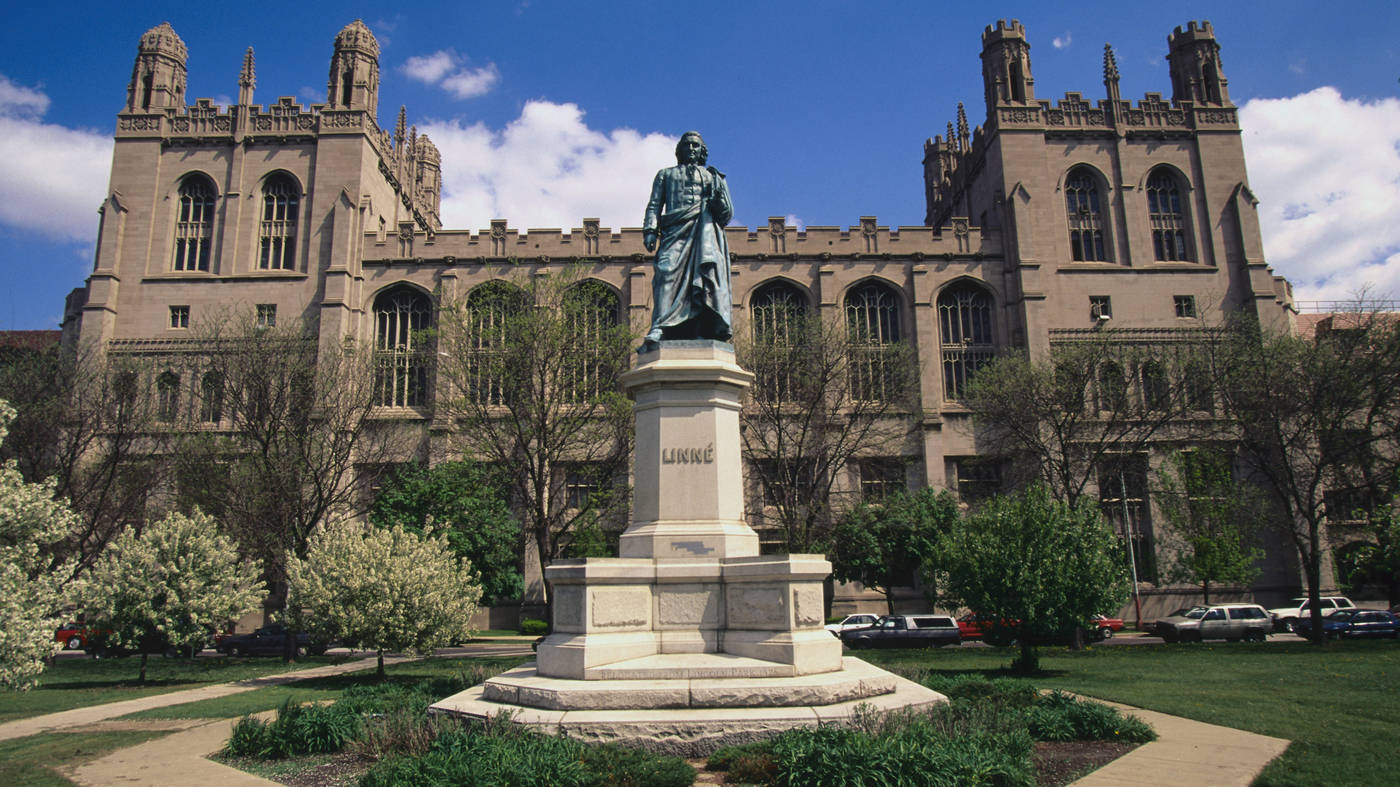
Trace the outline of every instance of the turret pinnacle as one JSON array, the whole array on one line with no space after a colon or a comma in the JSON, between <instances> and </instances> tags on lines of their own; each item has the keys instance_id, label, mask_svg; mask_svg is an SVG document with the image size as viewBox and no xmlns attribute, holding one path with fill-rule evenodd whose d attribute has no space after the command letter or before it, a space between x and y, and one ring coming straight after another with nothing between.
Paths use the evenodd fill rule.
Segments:
<instances>
[{"instance_id":1,"label":"turret pinnacle","mask_svg":"<svg viewBox=\"0 0 1400 787\"><path fill-rule=\"evenodd\" d=\"M395 148L401 148L406 140L407 133L406 116L406 107L401 105L396 124L394 142Z\"/></svg>"},{"instance_id":2,"label":"turret pinnacle","mask_svg":"<svg viewBox=\"0 0 1400 787\"><path fill-rule=\"evenodd\" d=\"M254 62L254 49L250 46L246 50L239 78L239 92L238 105L247 106L253 104L253 90L256 84Z\"/></svg>"}]
</instances>

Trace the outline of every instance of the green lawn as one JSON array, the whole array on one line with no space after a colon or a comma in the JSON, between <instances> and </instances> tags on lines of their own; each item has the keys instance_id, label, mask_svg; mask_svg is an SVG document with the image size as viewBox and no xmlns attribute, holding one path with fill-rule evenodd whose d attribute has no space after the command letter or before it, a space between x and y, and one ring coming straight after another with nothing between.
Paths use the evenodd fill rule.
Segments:
<instances>
[{"instance_id":1,"label":"green lawn","mask_svg":"<svg viewBox=\"0 0 1400 787\"><path fill-rule=\"evenodd\" d=\"M139 683L139 656L116 659L59 659L41 675L37 686L26 692L0 691L0 723L47 713L164 693L206 685L240 680L344 661L341 657L309 657L290 666L275 658L225 658L169 659L155 656L148 659L147 682Z\"/></svg>"},{"instance_id":2,"label":"green lawn","mask_svg":"<svg viewBox=\"0 0 1400 787\"><path fill-rule=\"evenodd\" d=\"M266 687L230 696L146 710L122 717L128 719L229 718L278 708L288 696L299 702L334 700L349 686L378 683L378 679L372 669L343 675L307 679L279 686ZM450 679L467 670L477 668L494 674L529 660L523 657L499 658L473 658L433 658L386 665L386 680L390 682L414 683L424 679Z\"/></svg>"},{"instance_id":3,"label":"green lawn","mask_svg":"<svg viewBox=\"0 0 1400 787\"><path fill-rule=\"evenodd\" d=\"M1056 688L1203 721L1293 740L1287 752L1261 774L1258 785L1393 785L1400 770L1400 746L1395 741L1400 719L1400 643L1384 641L1334 643L1319 647L1307 643L1102 646L1075 653L1063 648L1041 648L1041 675L1026 679L1039 688ZM990 648L952 648L935 651L861 651L861 658L915 678L925 669L938 673L977 673L1003 677L1015 651Z\"/></svg>"},{"instance_id":4,"label":"green lawn","mask_svg":"<svg viewBox=\"0 0 1400 787\"><path fill-rule=\"evenodd\" d=\"M49 732L0 742L0 783L14 787L71 787L73 783L60 775L55 768L79 764L118 749L133 746L171 733L164 731L114 731L98 733L75 733Z\"/></svg>"}]
</instances>

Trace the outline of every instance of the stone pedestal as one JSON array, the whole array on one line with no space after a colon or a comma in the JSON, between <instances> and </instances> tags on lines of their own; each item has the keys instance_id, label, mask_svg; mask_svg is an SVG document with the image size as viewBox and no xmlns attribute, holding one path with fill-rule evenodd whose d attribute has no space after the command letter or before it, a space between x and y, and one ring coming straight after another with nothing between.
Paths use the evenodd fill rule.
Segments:
<instances>
[{"instance_id":1,"label":"stone pedestal","mask_svg":"<svg viewBox=\"0 0 1400 787\"><path fill-rule=\"evenodd\" d=\"M432 706L435 712L482 719L510 709L516 722L586 738L623 740L698 757L722 745L790 728L848 719L861 703L879 708L920 707L944 701L943 696L854 659L843 661L840 642L823 628L823 582L832 568L822 555L760 556L757 534L745 522L739 418L742 394L754 377L736 365L731 346L715 341L662 342L659 350L644 354L621 381L635 401L636 437L632 522L620 539L620 558L559 560L544 570L554 598L552 633L538 646L537 661Z\"/></svg>"},{"instance_id":2,"label":"stone pedestal","mask_svg":"<svg viewBox=\"0 0 1400 787\"><path fill-rule=\"evenodd\" d=\"M818 555L759 556L757 535L744 520L741 444L739 430L740 398L754 377L736 365L731 347L714 341L664 342L659 350L642 356L637 366L622 376L622 385L635 401L636 438L632 524L620 538L620 558L557 561L545 570L554 596L553 632L538 648L539 675L567 679L596 679L605 665L664 654L725 653L784 665L797 675L841 670L841 644L824 631L822 585L831 565Z\"/></svg>"}]
</instances>

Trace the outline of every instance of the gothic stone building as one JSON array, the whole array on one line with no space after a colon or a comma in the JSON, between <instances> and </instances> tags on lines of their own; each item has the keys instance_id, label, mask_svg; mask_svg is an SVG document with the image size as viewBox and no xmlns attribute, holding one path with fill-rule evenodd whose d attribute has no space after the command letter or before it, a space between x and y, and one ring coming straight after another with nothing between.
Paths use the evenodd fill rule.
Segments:
<instances>
[{"instance_id":1,"label":"gothic stone building","mask_svg":"<svg viewBox=\"0 0 1400 787\"><path fill-rule=\"evenodd\" d=\"M972 131L961 104L946 133L924 143L925 226L890 227L863 216L857 226L788 226L778 217L757 228L728 227L737 330L764 304L795 302L837 320L844 312L877 327L875 341L913 343L922 371L920 429L907 445L886 447L901 463L862 462L850 468L847 488L893 484L947 488L967 498L998 486L997 465L974 461L981 453L959 394L969 372L997 352L1020 348L1041 359L1058 343L1084 336L1111 318L1115 336L1155 341L1240 311L1255 313L1267 325L1288 330L1293 312L1289 287L1264 261L1254 199L1248 184L1238 121L1212 26L1194 21L1167 36L1172 98L1151 92L1138 102L1120 99L1114 54L1105 48L1103 99L1071 93L1054 102L1037 97L1026 30L1015 20L989 26L981 36L985 121ZM334 39L325 102L307 107L286 96L268 105L255 104L252 50L244 59L235 106L186 100L186 45L167 23L142 35L123 110L118 114L110 186L103 204L95 267L86 285L69 296L66 337L153 359L150 386L171 389L170 401L199 407L199 372L160 363L199 321L226 304L245 304L264 321L312 319L326 348L350 339L393 353L413 336L395 327L431 325L436 304L466 297L485 282L578 262L616 298L617 313L637 326L649 319L651 266L638 228L608 228L587 217L570 229L522 229L501 218L482 230L444 229L439 219L440 155L431 140L408 129L402 109L392 135L378 126L379 47L369 28L356 20ZM433 397L419 385L384 386L384 413L421 428L416 450L402 459L441 462L449 452L432 431ZM1158 522L1146 489L1146 465L1162 461L1155 450L1112 503L1136 523L1136 550L1148 581ZM1298 575L1286 558L1272 560L1255 591L1297 587ZM880 476L890 466L906 468L894 479Z\"/></svg>"}]
</instances>

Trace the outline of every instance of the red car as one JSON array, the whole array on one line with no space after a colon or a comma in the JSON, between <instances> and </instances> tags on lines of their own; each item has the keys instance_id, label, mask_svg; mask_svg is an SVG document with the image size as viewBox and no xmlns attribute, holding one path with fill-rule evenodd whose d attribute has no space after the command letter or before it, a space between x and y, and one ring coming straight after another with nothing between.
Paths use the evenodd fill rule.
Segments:
<instances>
[{"instance_id":1,"label":"red car","mask_svg":"<svg viewBox=\"0 0 1400 787\"><path fill-rule=\"evenodd\" d=\"M1094 615L1085 627L1099 640L1111 638L1117 632L1121 631L1124 627L1124 621L1120 618L1114 618L1101 615Z\"/></svg>"},{"instance_id":2,"label":"red car","mask_svg":"<svg viewBox=\"0 0 1400 787\"><path fill-rule=\"evenodd\" d=\"M90 631L83 624L75 623L68 623L56 630L55 635L55 641L62 643L66 650L75 650L86 649L95 635L101 632Z\"/></svg>"}]
</instances>

